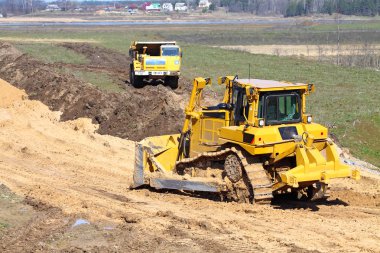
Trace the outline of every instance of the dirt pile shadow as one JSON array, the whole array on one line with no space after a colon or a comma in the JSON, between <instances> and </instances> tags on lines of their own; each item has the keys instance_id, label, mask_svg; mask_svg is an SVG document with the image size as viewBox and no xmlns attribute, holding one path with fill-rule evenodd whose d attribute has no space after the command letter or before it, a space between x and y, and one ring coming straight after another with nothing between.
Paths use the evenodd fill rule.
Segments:
<instances>
[{"instance_id":1,"label":"dirt pile shadow","mask_svg":"<svg viewBox=\"0 0 380 253\"><path fill-rule=\"evenodd\" d=\"M108 134L137 141L148 136L177 132L182 125L183 109L183 97L165 86L147 86L143 89L135 89L129 86L123 93L108 93L78 79L73 75L69 74L57 73L51 65L42 63L19 51L8 43L0 43L0 77L19 88L25 89L31 99L39 100L45 104L51 109L63 112L61 120L70 120L82 117L87 117L100 125L98 132L102 134ZM93 53L81 44L75 51L90 55ZM100 55L100 48L95 48L95 59L89 58L96 63L96 54ZM107 48L102 55L109 53ZM114 59L114 64L117 64L118 59ZM98 62L100 66L105 63ZM106 66L112 68L112 64ZM126 56L122 54L121 58Z\"/></svg>"}]
</instances>

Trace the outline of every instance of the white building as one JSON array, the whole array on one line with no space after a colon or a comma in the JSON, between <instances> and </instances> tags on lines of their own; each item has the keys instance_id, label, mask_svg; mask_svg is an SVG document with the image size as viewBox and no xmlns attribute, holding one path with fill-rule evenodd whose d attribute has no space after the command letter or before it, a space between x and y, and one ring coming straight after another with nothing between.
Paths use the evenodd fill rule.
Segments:
<instances>
[{"instance_id":1,"label":"white building","mask_svg":"<svg viewBox=\"0 0 380 253\"><path fill-rule=\"evenodd\" d=\"M160 3L153 3L147 6L146 7L146 11L161 11L161 7Z\"/></svg>"},{"instance_id":2,"label":"white building","mask_svg":"<svg viewBox=\"0 0 380 253\"><path fill-rule=\"evenodd\" d=\"M51 4L47 5L47 6L45 10L48 11L57 11L62 9L57 5L55 4Z\"/></svg>"},{"instance_id":3,"label":"white building","mask_svg":"<svg viewBox=\"0 0 380 253\"><path fill-rule=\"evenodd\" d=\"M176 3L175 6L175 11L187 11L188 9L188 8L185 3Z\"/></svg>"},{"instance_id":4,"label":"white building","mask_svg":"<svg viewBox=\"0 0 380 253\"><path fill-rule=\"evenodd\" d=\"M174 9L172 4L170 3L163 3L162 8L163 11L168 12L172 12Z\"/></svg>"},{"instance_id":5,"label":"white building","mask_svg":"<svg viewBox=\"0 0 380 253\"><path fill-rule=\"evenodd\" d=\"M198 7L203 9L204 8L209 8L211 4L212 3L208 0L200 0L199 3Z\"/></svg>"}]
</instances>

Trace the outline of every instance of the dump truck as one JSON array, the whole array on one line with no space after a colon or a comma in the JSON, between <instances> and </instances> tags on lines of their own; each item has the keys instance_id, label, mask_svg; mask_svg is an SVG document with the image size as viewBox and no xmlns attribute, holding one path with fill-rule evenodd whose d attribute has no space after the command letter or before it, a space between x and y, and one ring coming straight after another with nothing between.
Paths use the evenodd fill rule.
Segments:
<instances>
[{"instance_id":1,"label":"dump truck","mask_svg":"<svg viewBox=\"0 0 380 253\"><path fill-rule=\"evenodd\" d=\"M226 76L218 79L218 83L225 86L224 96L218 105L210 106L202 106L202 90L212 82L207 78L195 78L189 102L185 110L185 120L182 131L178 134L149 137L137 143L134 172L133 188L145 185L158 189L174 189L182 191L216 193L226 200L250 203L270 203L275 194L288 194L300 198L311 200L327 198L327 189L331 179L348 177L358 180L361 172L341 162L335 144L328 136L328 129L320 124L313 122L313 118L306 110L307 96L316 90L314 84L294 83L255 79L240 79L236 76Z\"/></svg>"},{"instance_id":2,"label":"dump truck","mask_svg":"<svg viewBox=\"0 0 380 253\"><path fill-rule=\"evenodd\" d=\"M142 42L137 41L133 41L130 46L129 53L132 60L130 64L130 82L134 87L139 88L144 87L144 80L147 82L157 79L163 80L165 85L167 85L174 89L178 88L178 82L180 73L182 54L181 48L177 45L175 41Z\"/></svg>"}]
</instances>

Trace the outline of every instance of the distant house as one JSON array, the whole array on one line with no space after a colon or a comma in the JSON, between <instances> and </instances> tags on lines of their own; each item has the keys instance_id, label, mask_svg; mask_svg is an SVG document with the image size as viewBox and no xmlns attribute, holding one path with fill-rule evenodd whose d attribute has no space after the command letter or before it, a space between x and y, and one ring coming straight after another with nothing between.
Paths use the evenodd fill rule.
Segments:
<instances>
[{"instance_id":1,"label":"distant house","mask_svg":"<svg viewBox=\"0 0 380 253\"><path fill-rule=\"evenodd\" d=\"M203 9L204 8L209 8L211 4L212 3L208 0L200 0L199 3L198 7Z\"/></svg>"},{"instance_id":2,"label":"distant house","mask_svg":"<svg viewBox=\"0 0 380 253\"><path fill-rule=\"evenodd\" d=\"M187 11L188 9L188 8L185 3L176 3L175 6L175 11Z\"/></svg>"},{"instance_id":3,"label":"distant house","mask_svg":"<svg viewBox=\"0 0 380 253\"><path fill-rule=\"evenodd\" d=\"M47 6L45 10L48 11L57 11L62 9L57 5L55 4L51 4L47 5Z\"/></svg>"},{"instance_id":4,"label":"distant house","mask_svg":"<svg viewBox=\"0 0 380 253\"><path fill-rule=\"evenodd\" d=\"M113 6L109 6L103 9L108 12L114 11L117 9Z\"/></svg>"},{"instance_id":5,"label":"distant house","mask_svg":"<svg viewBox=\"0 0 380 253\"><path fill-rule=\"evenodd\" d=\"M162 8L163 11L166 12L172 12L174 9L172 4L170 3L163 3Z\"/></svg>"},{"instance_id":6,"label":"distant house","mask_svg":"<svg viewBox=\"0 0 380 253\"><path fill-rule=\"evenodd\" d=\"M145 9L147 11L161 11L161 7L160 3L151 3L151 4L146 6Z\"/></svg>"},{"instance_id":7,"label":"distant house","mask_svg":"<svg viewBox=\"0 0 380 253\"><path fill-rule=\"evenodd\" d=\"M138 9L138 6L135 4L133 3L127 6L125 6L125 9Z\"/></svg>"}]
</instances>

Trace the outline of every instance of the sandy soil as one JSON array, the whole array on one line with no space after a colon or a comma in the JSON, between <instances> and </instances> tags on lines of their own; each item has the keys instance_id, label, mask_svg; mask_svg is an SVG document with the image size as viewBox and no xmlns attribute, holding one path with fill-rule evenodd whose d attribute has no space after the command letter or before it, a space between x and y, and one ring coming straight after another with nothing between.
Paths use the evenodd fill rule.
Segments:
<instances>
[{"instance_id":1,"label":"sandy soil","mask_svg":"<svg viewBox=\"0 0 380 253\"><path fill-rule=\"evenodd\" d=\"M316 203L295 202L285 199L275 199L271 206L263 206L218 202L211 196L190 196L184 193L150 191L146 189L129 191L134 159L134 142L94 133L97 127L87 119L81 118L73 121L59 122L60 113L51 111L40 102L26 99L26 94L4 82L0 82L0 181L16 193L26 198L28 203L43 212L24 227L7 230L0 241L0 249L11 252L22 249L42 252L59 250L79 252L86 251L140 252L145 250L169 252L187 251L192 252L272 252L276 250L292 252L379 252L380 246L380 176L364 173L363 179L357 182L346 179L332 181L331 201ZM71 217L87 218L93 224L74 228L70 227ZM111 233L99 224L114 224L118 228Z\"/></svg>"},{"instance_id":2,"label":"sandy soil","mask_svg":"<svg viewBox=\"0 0 380 253\"><path fill-rule=\"evenodd\" d=\"M338 50L337 45L229 45L225 46L221 46L221 48L245 51L254 54L276 55L279 56L304 56L313 58L329 56L335 56L338 54ZM380 45L372 45L368 47L363 48L363 45L355 44L346 44L340 46L339 53L341 55L362 55L370 53L373 54L380 54Z\"/></svg>"}]
</instances>

